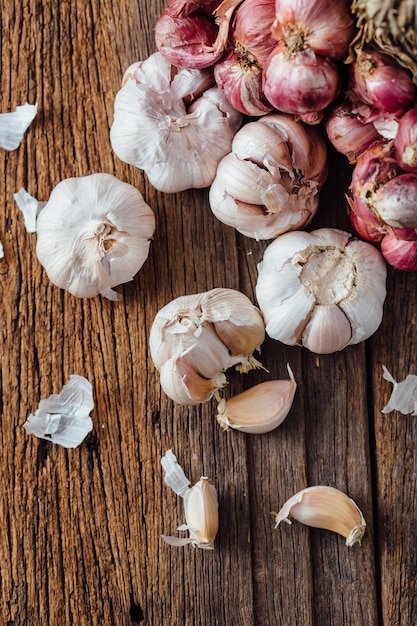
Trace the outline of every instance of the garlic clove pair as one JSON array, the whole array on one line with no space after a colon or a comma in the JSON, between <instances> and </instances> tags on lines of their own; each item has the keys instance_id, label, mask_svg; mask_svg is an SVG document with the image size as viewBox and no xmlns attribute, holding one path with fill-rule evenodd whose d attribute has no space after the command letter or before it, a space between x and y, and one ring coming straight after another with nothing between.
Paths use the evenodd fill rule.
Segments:
<instances>
[{"instance_id":1,"label":"garlic clove pair","mask_svg":"<svg viewBox=\"0 0 417 626\"><path fill-rule=\"evenodd\" d=\"M223 372L219 372L209 379L202 376L194 368L192 360L187 359L189 353L185 352L180 356L171 358L164 362L160 370L160 382L163 389L168 396L175 402L182 405L196 405L210 400L216 392L226 384L226 378Z\"/></svg>"},{"instance_id":2,"label":"garlic clove pair","mask_svg":"<svg viewBox=\"0 0 417 626\"><path fill-rule=\"evenodd\" d=\"M333 531L345 537L347 546L351 547L356 543L361 543L366 527L366 523L362 513L354 501L341 491L329 486L319 485L306 488L292 496L275 516L276 528L282 521L291 524L290 516L297 521L312 527Z\"/></svg>"},{"instance_id":3,"label":"garlic clove pair","mask_svg":"<svg viewBox=\"0 0 417 626\"><path fill-rule=\"evenodd\" d=\"M235 429L246 433L259 434L270 432L281 424L287 416L292 406L297 386L291 368L287 364L290 380L273 380L263 382L227 400L222 399L218 406L217 422L226 430Z\"/></svg>"},{"instance_id":4,"label":"garlic clove pair","mask_svg":"<svg viewBox=\"0 0 417 626\"><path fill-rule=\"evenodd\" d=\"M90 298L101 294L113 301L121 298L112 288L133 279L147 258L155 226L155 218L152 210L145 202L140 192L133 186L105 173L97 173L87 176L63 180L54 188L48 201L38 215L36 227L37 236L36 253L50 280L57 286L68 290L73 296Z\"/></svg>"},{"instance_id":5,"label":"garlic clove pair","mask_svg":"<svg viewBox=\"0 0 417 626\"><path fill-rule=\"evenodd\" d=\"M165 473L164 481L178 496L183 497L186 523L178 527L178 530L189 530L189 538L181 538L162 535L163 540L170 545L182 546L190 543L195 547L212 550L219 526L218 501L216 488L209 482L208 477L202 477L193 487L189 487L190 483L172 451L168 450L161 460Z\"/></svg>"}]
</instances>

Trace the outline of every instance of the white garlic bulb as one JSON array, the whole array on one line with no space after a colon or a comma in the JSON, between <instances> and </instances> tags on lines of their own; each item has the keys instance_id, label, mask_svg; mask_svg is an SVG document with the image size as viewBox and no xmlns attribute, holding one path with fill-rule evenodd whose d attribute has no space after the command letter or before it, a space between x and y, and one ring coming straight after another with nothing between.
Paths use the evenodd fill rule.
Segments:
<instances>
[{"instance_id":1,"label":"white garlic bulb","mask_svg":"<svg viewBox=\"0 0 417 626\"><path fill-rule=\"evenodd\" d=\"M244 235L259 240L275 238L280 234L307 226L318 208L319 191L327 176L327 155L325 143L317 129L303 124L291 116L281 113L273 113L245 125L237 132L233 140L231 152L220 161L215 178L210 188L209 199L212 211L220 221L235 228Z\"/></svg>"},{"instance_id":2,"label":"white garlic bulb","mask_svg":"<svg viewBox=\"0 0 417 626\"><path fill-rule=\"evenodd\" d=\"M213 70L174 68L159 51L148 58L129 67L125 74L122 87L115 97L114 119L110 132L111 145L120 159L145 171L151 184L157 189L164 192L178 192L186 189L208 187L214 179L218 163L222 157L230 151L232 139L242 120L242 116L229 103L221 90L214 86Z\"/></svg>"},{"instance_id":3,"label":"white garlic bulb","mask_svg":"<svg viewBox=\"0 0 417 626\"><path fill-rule=\"evenodd\" d=\"M117 300L121 297L111 288L133 279L147 258L151 239L155 228L155 218L152 210L145 202L140 192L130 184L121 181L109 174L97 173L88 176L63 180L53 190L48 201L37 217L37 238L36 253L50 280L57 286L67 290L75 296L88 298L101 294L111 300Z\"/></svg>"},{"instance_id":4,"label":"white garlic bulb","mask_svg":"<svg viewBox=\"0 0 417 626\"><path fill-rule=\"evenodd\" d=\"M263 318L258 308L254 306L247 296L236 290L217 288L204 293L182 296L165 305L157 314L151 328L149 342L151 356L155 366L160 372L161 385L167 395L177 403L192 405L208 400L226 385L225 369L235 365L238 371L246 372L262 365L252 355L265 339L265 328Z\"/></svg>"},{"instance_id":5,"label":"white garlic bulb","mask_svg":"<svg viewBox=\"0 0 417 626\"><path fill-rule=\"evenodd\" d=\"M189 538L184 538L162 535L162 537L169 545L182 546L190 543L195 547L212 550L219 526L218 503L216 488L204 476L190 489L190 483L172 451L168 450L160 461L165 471L164 481L175 493L184 499L184 504L186 523L178 527L178 530L189 530Z\"/></svg>"},{"instance_id":6,"label":"white garlic bulb","mask_svg":"<svg viewBox=\"0 0 417 626\"><path fill-rule=\"evenodd\" d=\"M283 234L266 248L262 262L258 266L258 278L256 288L257 301L264 316L268 335L288 345L301 345L318 354L326 354L341 350L349 345L358 343L370 337L378 328L382 320L384 302L386 294L386 264L381 254L372 244L353 238L351 234L337 229L323 228L308 233L300 231Z\"/></svg>"},{"instance_id":7,"label":"white garlic bulb","mask_svg":"<svg viewBox=\"0 0 417 626\"><path fill-rule=\"evenodd\" d=\"M345 537L347 546L351 547L356 543L360 544L366 529L366 523L362 513L354 501L343 492L335 488L324 485L316 485L302 490L289 498L275 517L276 527L283 521L291 525L290 517L308 526L333 531Z\"/></svg>"}]
</instances>

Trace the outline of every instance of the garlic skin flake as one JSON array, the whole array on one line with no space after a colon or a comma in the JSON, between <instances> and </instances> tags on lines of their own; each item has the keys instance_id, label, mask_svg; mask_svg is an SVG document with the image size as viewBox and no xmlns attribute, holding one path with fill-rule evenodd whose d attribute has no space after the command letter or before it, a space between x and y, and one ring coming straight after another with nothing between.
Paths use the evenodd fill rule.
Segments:
<instances>
[{"instance_id":1,"label":"garlic skin flake","mask_svg":"<svg viewBox=\"0 0 417 626\"><path fill-rule=\"evenodd\" d=\"M33 434L39 438L47 440L67 448L74 448L78 446L92 429L93 425L90 414L94 407L92 392L92 386L86 378L78 375L71 375L69 381L59 394L53 394L49 398L41 400L35 413L30 415L23 426L28 434Z\"/></svg>"},{"instance_id":2,"label":"garlic skin flake","mask_svg":"<svg viewBox=\"0 0 417 626\"><path fill-rule=\"evenodd\" d=\"M272 380L263 382L227 400L222 399L218 406L217 422L226 430L235 429L246 433L257 434L267 433L278 427L285 420L292 406L297 386L291 368L287 364L290 380Z\"/></svg>"},{"instance_id":3,"label":"garlic skin flake","mask_svg":"<svg viewBox=\"0 0 417 626\"><path fill-rule=\"evenodd\" d=\"M382 413L389 413L395 410L399 411L404 415L408 414L417 415L417 376L412 374L408 374L404 381L398 382L394 379L385 366L383 364L383 378L393 384L393 389L389 400L385 407L382 409Z\"/></svg>"},{"instance_id":4,"label":"garlic skin flake","mask_svg":"<svg viewBox=\"0 0 417 626\"><path fill-rule=\"evenodd\" d=\"M37 218L39 213L46 204L46 202L41 202L32 196L22 187L18 192L13 195L15 201L23 215L25 228L27 232L32 233L36 232L37 228Z\"/></svg>"},{"instance_id":5,"label":"garlic skin flake","mask_svg":"<svg viewBox=\"0 0 417 626\"><path fill-rule=\"evenodd\" d=\"M242 120L242 116L229 103L220 89L214 86L213 70L174 68L159 51L146 59L133 65L126 70L122 87L115 97L114 120L109 134L113 150L120 159L145 171L151 184L160 191L171 193L193 188L207 188L214 179L218 163L222 157L230 151L232 139Z\"/></svg>"},{"instance_id":6,"label":"garlic skin flake","mask_svg":"<svg viewBox=\"0 0 417 626\"><path fill-rule=\"evenodd\" d=\"M151 328L149 339L150 354L155 366L160 373L160 382L163 389L170 398L179 404L192 405L204 402L217 395L227 382L224 371L233 366L240 372L247 372L261 366L252 353L259 348L265 337L264 321L261 313L243 293L230 289L218 288L203 293L181 296L170 302L158 311Z\"/></svg>"},{"instance_id":7,"label":"garlic skin flake","mask_svg":"<svg viewBox=\"0 0 417 626\"><path fill-rule=\"evenodd\" d=\"M155 218L152 210L145 202L140 192L133 186L105 173L97 173L88 176L63 180L53 190L49 199L37 218L37 235L36 254L52 283L78 297L91 298L100 294L111 300L120 300L121 296L111 288L130 281L146 261L155 227Z\"/></svg>"},{"instance_id":8,"label":"garlic skin flake","mask_svg":"<svg viewBox=\"0 0 417 626\"><path fill-rule=\"evenodd\" d=\"M17 106L15 112L0 113L0 147L10 151L17 149L22 141L24 134L36 116L38 107L37 103L33 105L26 103L20 106Z\"/></svg>"},{"instance_id":9,"label":"garlic skin flake","mask_svg":"<svg viewBox=\"0 0 417 626\"><path fill-rule=\"evenodd\" d=\"M184 505L186 524L179 526L177 530L189 530L189 538L181 538L162 535L163 540L170 545L179 546L191 543L195 547L212 551L219 526L218 503L217 492L215 488L206 477L202 477L193 487L189 487L190 483L172 451L168 450L161 460L165 473L164 482L178 495L184 499Z\"/></svg>"},{"instance_id":10,"label":"garlic skin flake","mask_svg":"<svg viewBox=\"0 0 417 626\"><path fill-rule=\"evenodd\" d=\"M361 512L354 501L341 491L329 486L319 485L306 488L297 493L287 501L275 517L276 527L283 521L291 525L290 517L308 526L333 531L345 537L347 546L351 547L356 543L360 544L366 528L366 522Z\"/></svg>"},{"instance_id":11,"label":"garlic skin flake","mask_svg":"<svg viewBox=\"0 0 417 626\"><path fill-rule=\"evenodd\" d=\"M267 247L262 261L258 266L258 278L256 288L256 296L266 323L266 331L270 337L278 340L285 344L303 346L316 354L328 354L365 340L375 332L381 323L386 292L386 264L381 254L372 244L356 239L349 233L337 229L323 228L311 232L297 231L285 233Z\"/></svg>"},{"instance_id":12,"label":"garlic skin flake","mask_svg":"<svg viewBox=\"0 0 417 626\"><path fill-rule=\"evenodd\" d=\"M211 210L220 221L234 228L244 235L258 240L271 239L283 233L305 227L311 220L318 208L319 192L327 177L327 153L324 141L317 129L298 121L292 116L281 113L271 113L254 122L246 123L234 136L230 153L224 156L218 166L216 176L210 188L209 199Z\"/></svg>"}]
</instances>

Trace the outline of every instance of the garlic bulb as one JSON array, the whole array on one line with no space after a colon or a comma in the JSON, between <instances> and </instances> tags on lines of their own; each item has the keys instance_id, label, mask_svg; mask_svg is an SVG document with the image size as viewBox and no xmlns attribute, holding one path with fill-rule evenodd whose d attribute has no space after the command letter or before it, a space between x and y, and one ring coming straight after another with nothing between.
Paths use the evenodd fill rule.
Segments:
<instances>
[{"instance_id":1,"label":"garlic bulb","mask_svg":"<svg viewBox=\"0 0 417 626\"><path fill-rule=\"evenodd\" d=\"M94 407L91 383L85 378L78 375L71 375L69 383L65 385L59 394L53 394L49 398L41 400L35 413L30 415L23 426L28 434L33 434L39 438L48 440L67 448L74 448L78 446L92 429L92 422L90 414Z\"/></svg>"},{"instance_id":2,"label":"garlic bulb","mask_svg":"<svg viewBox=\"0 0 417 626\"><path fill-rule=\"evenodd\" d=\"M217 422L226 430L235 429L247 433L260 434L269 432L279 426L287 416L291 408L297 387L291 368L287 364L290 380L274 380L262 382L247 390L227 400L222 399L218 406Z\"/></svg>"},{"instance_id":3,"label":"garlic bulb","mask_svg":"<svg viewBox=\"0 0 417 626\"><path fill-rule=\"evenodd\" d=\"M76 296L89 298L101 294L111 300L121 299L119 295L111 288L131 280L147 259L150 243L155 227L155 217L150 207L145 203L141 194L135 187L119 180L110 174L99 173L84 177L65 179L54 188L49 199L37 218L37 237L36 254L52 282Z\"/></svg>"},{"instance_id":4,"label":"garlic bulb","mask_svg":"<svg viewBox=\"0 0 417 626\"><path fill-rule=\"evenodd\" d=\"M36 116L37 112L37 104L33 105L26 103L20 106L17 106L15 112L0 113L0 147L10 151L17 149L22 141L24 134Z\"/></svg>"},{"instance_id":5,"label":"garlic bulb","mask_svg":"<svg viewBox=\"0 0 417 626\"><path fill-rule=\"evenodd\" d=\"M258 349L265 337L265 327L261 313L244 294L232 289L217 288L200 294L182 296L165 305L157 314L151 328L149 342L151 357L155 366L160 372L161 385L167 395L177 403L189 405L197 404L208 400L226 384L225 369L235 366L238 371L245 372L262 365L253 357L253 352Z\"/></svg>"},{"instance_id":6,"label":"garlic bulb","mask_svg":"<svg viewBox=\"0 0 417 626\"><path fill-rule=\"evenodd\" d=\"M202 549L214 549L214 543L218 530L219 522L217 492L214 486L210 484L206 477L202 477L193 487L189 487L190 483L172 451L168 450L161 460L165 473L164 482L178 495L184 499L184 504L186 524L180 526L177 530L189 530L189 538L180 538L163 535L161 536L168 544L177 546L189 544Z\"/></svg>"},{"instance_id":7,"label":"garlic bulb","mask_svg":"<svg viewBox=\"0 0 417 626\"><path fill-rule=\"evenodd\" d=\"M263 260L258 266L258 277L256 293L260 308L264 315L268 335L288 345L301 345L318 354L331 353L365 340L375 332L381 323L386 292L386 266L382 255L373 245L353 238L351 234L336 229L322 228L309 233L299 231L284 234L266 248Z\"/></svg>"},{"instance_id":8,"label":"garlic bulb","mask_svg":"<svg viewBox=\"0 0 417 626\"><path fill-rule=\"evenodd\" d=\"M341 491L332 487L321 485L305 488L290 498L276 515L276 527L283 521L291 524L289 516L302 523L312 527L333 531L346 538L346 545L350 547L357 543L361 543L366 527L365 519L354 501Z\"/></svg>"},{"instance_id":9,"label":"garlic bulb","mask_svg":"<svg viewBox=\"0 0 417 626\"><path fill-rule=\"evenodd\" d=\"M207 188L214 179L218 163L222 157L230 151L232 138L242 121L242 116L228 102L221 90L214 86L213 70L174 68L159 51L143 61L134 64L126 71L122 87L115 98L114 119L110 133L112 148L120 159L145 171L151 184L157 189L164 192L177 192L192 188Z\"/></svg>"},{"instance_id":10,"label":"garlic bulb","mask_svg":"<svg viewBox=\"0 0 417 626\"><path fill-rule=\"evenodd\" d=\"M242 234L259 240L274 238L285 232L307 226L318 208L318 193L327 176L327 155L325 143L318 130L295 120L292 116L278 113L264 115L260 120L246 124L236 134L232 143L232 151L220 161L215 178L210 189L209 200L212 211L220 221L235 228Z\"/></svg>"}]
</instances>

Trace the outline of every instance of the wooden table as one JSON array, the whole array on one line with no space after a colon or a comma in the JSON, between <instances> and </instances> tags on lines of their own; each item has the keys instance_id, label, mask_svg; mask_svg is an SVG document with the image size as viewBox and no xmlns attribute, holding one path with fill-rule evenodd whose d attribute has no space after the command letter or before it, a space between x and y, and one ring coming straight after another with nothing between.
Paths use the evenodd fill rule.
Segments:
<instances>
[{"instance_id":1,"label":"wooden table","mask_svg":"<svg viewBox=\"0 0 417 626\"><path fill-rule=\"evenodd\" d=\"M321 358L303 349L286 347L267 338L261 356L272 377L287 378L286 363L290 363L299 385L293 407L282 427L268 434L255 436L221 430L215 420L216 403L208 402L194 409L174 405L161 390L148 350L149 329L157 311L172 298L221 286L240 290L254 300L257 265L268 242L256 242L221 224L209 210L207 189L169 195L153 190L142 171L123 164L112 151L109 136L114 101L125 68L155 51L153 27L165 3L102 0L20 1L3 0L1 7L1 113L26 102L38 102L39 113L16 152L0 151L1 201L0 239L6 256L0 261L1 383L0 625L4 626L130 625L173 626L324 626L410 626L417 622L416 417L381 413L393 387L381 377L383 363L398 381L417 371L416 342L416 276L389 270L383 323L370 341ZM123 299L116 304L100 297L83 301L53 286L35 257L36 234L27 233L12 195L23 186L39 200L47 200L54 186L64 178L106 171L138 187L156 214L156 231L148 260L134 281L118 289ZM164 483L160 457L171 447L193 483L206 474L219 489L220 527L215 551L169 547L160 534L173 534L184 520L182 502ZM294 492L313 484L330 484L348 493L362 509L368 525L362 546L346 547L342 536L296 524L274 528L273 512ZM82 445L72 451L28 435L22 425L41 399L60 391L72 373L88 377L94 389L93 430ZM344 158L331 151L330 170L317 215L310 227L329 226L349 229L344 198L351 172ZM268 377L260 371L245 375L231 374L230 393L235 393Z\"/></svg>"}]
</instances>

